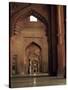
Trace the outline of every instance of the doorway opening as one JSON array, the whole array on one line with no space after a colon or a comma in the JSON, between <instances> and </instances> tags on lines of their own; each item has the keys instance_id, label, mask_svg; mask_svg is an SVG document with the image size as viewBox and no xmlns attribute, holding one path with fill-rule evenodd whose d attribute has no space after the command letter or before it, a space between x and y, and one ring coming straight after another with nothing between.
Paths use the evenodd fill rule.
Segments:
<instances>
[{"instance_id":1,"label":"doorway opening","mask_svg":"<svg viewBox=\"0 0 68 90\"><path fill-rule=\"evenodd\" d=\"M28 66L28 74L33 74L36 73L34 74L40 73L40 67L41 63L40 65L41 59L41 50L40 46L39 46L35 43L34 42L30 43L30 44L26 49L27 56Z\"/></svg>"}]
</instances>

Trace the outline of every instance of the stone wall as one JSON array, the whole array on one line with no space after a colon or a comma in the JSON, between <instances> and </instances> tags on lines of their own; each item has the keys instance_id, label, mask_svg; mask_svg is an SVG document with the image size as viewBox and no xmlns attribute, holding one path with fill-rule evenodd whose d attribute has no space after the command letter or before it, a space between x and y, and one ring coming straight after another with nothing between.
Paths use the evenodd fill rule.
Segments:
<instances>
[{"instance_id":1,"label":"stone wall","mask_svg":"<svg viewBox=\"0 0 68 90\"><path fill-rule=\"evenodd\" d=\"M28 65L26 59L26 51L25 51L28 46L31 42L33 42L40 46L41 50L41 58L42 56L41 60L41 64L42 72L48 72L48 45L46 33L46 27L42 22L38 20L37 22L31 22L29 21L29 17L27 17L27 18L22 20L18 20L15 26L15 36L14 34L11 38L11 63L13 59L13 57L12 59L13 55L17 55L17 69L19 74L25 73L29 73L28 72L27 68L28 70Z\"/></svg>"}]
</instances>

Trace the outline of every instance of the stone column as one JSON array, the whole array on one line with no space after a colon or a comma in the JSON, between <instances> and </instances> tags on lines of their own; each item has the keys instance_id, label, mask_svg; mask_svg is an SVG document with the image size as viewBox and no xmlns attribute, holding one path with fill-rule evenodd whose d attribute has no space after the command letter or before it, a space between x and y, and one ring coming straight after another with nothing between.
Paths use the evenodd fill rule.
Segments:
<instances>
[{"instance_id":1,"label":"stone column","mask_svg":"<svg viewBox=\"0 0 68 90\"><path fill-rule=\"evenodd\" d=\"M58 49L58 73L60 74L64 73L65 61L65 48L64 35L65 31L64 33L64 11L63 6L59 6L61 5L57 6L57 15L58 19L57 17L58 27L58 47L57 45Z\"/></svg>"},{"instance_id":2,"label":"stone column","mask_svg":"<svg viewBox=\"0 0 68 90\"><path fill-rule=\"evenodd\" d=\"M49 75L54 76L58 75L57 74L57 65L58 67L57 62L58 62L57 55L57 32L56 28L57 30L56 19L56 6L52 5L50 8L50 23L49 36L48 34L49 38Z\"/></svg>"}]
</instances>

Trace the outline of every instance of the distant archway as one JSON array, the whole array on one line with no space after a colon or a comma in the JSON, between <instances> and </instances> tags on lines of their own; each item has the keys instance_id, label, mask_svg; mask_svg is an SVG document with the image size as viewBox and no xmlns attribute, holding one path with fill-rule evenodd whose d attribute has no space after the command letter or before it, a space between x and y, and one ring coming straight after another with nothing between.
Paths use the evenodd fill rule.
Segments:
<instances>
[{"instance_id":1,"label":"distant archway","mask_svg":"<svg viewBox=\"0 0 68 90\"><path fill-rule=\"evenodd\" d=\"M27 70L29 74L39 73L40 71L40 66L41 62L40 64L41 60L41 50L40 46L33 42L29 44L26 48L26 59L28 63L28 70Z\"/></svg>"}]
</instances>

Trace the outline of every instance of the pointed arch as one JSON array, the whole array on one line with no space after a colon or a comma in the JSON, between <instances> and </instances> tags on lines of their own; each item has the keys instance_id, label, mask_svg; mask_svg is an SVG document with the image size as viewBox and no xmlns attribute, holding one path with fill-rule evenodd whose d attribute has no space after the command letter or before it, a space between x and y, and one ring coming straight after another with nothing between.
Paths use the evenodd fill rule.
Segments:
<instances>
[{"instance_id":1,"label":"pointed arch","mask_svg":"<svg viewBox=\"0 0 68 90\"><path fill-rule=\"evenodd\" d=\"M26 50L26 60L28 63L27 62L28 69L27 67L28 70L27 71L31 72L29 73L34 73L34 70L36 67L36 73L40 72L41 62L41 47L37 44L34 42L32 42L27 46L25 52ZM35 62L35 66L36 65L34 69L34 66L33 62ZM31 66L31 71L30 69Z\"/></svg>"},{"instance_id":2,"label":"pointed arch","mask_svg":"<svg viewBox=\"0 0 68 90\"><path fill-rule=\"evenodd\" d=\"M48 22L46 18L44 18L46 17L40 14L40 13L33 9L32 9L25 11L23 9L24 14L23 12L21 15L19 11L17 18L15 15L15 18L14 18L16 22L19 18L25 19L24 18L31 16L30 15L36 16L35 17L41 21L41 22L47 26L48 26Z\"/></svg>"},{"instance_id":3,"label":"pointed arch","mask_svg":"<svg viewBox=\"0 0 68 90\"><path fill-rule=\"evenodd\" d=\"M26 49L32 45L33 45L37 46L41 51L41 46L37 44L37 43L32 41L33 42L29 43L29 45L24 49Z\"/></svg>"},{"instance_id":4,"label":"pointed arch","mask_svg":"<svg viewBox=\"0 0 68 90\"><path fill-rule=\"evenodd\" d=\"M38 20L40 20L46 27L48 31L48 27L48 25L49 27L48 22L46 18L47 17L42 15L44 14L39 13L39 12L32 8L28 7L25 11L25 8L23 11L23 9L15 14L14 13L14 17L13 15L12 18L11 22L14 22L12 24L12 28L11 26L12 30L15 30L15 25L17 21L21 18L22 18L22 20L25 18L30 16L31 15L35 16ZM48 36L48 32L47 30L46 33Z\"/></svg>"}]
</instances>

